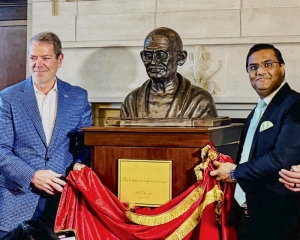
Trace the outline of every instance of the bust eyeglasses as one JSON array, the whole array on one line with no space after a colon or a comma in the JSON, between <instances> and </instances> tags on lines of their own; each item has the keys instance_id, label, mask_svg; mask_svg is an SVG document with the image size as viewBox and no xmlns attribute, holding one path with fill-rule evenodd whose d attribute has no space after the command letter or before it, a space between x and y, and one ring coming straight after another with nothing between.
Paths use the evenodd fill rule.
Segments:
<instances>
[{"instance_id":1,"label":"bust eyeglasses","mask_svg":"<svg viewBox=\"0 0 300 240\"><path fill-rule=\"evenodd\" d=\"M261 62L260 64L254 63L256 64L249 64L249 66L247 68L248 73L256 73L259 67L261 67L266 70L271 70L274 66L274 64L278 63L279 65L279 62L275 62L271 60L266 60L268 61Z\"/></svg>"},{"instance_id":2,"label":"bust eyeglasses","mask_svg":"<svg viewBox=\"0 0 300 240\"><path fill-rule=\"evenodd\" d=\"M154 55L155 56L155 60L156 59L160 61L166 61L168 59L169 55L169 53L165 51L161 50L157 51L149 51L143 50L142 52L141 50L141 55L144 62L149 62L153 60L154 60Z\"/></svg>"}]
</instances>

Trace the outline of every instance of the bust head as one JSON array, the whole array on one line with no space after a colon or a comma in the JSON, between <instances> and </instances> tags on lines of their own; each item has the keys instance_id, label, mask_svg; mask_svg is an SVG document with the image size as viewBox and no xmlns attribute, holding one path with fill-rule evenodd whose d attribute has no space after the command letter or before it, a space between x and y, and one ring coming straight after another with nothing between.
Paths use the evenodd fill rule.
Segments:
<instances>
[{"instance_id":1,"label":"bust head","mask_svg":"<svg viewBox=\"0 0 300 240\"><path fill-rule=\"evenodd\" d=\"M183 46L182 41L177 32L169 28L161 27L150 32L145 39L144 45L144 49L140 54L149 78L143 85L130 92L126 97L121 107L120 114L121 118L189 118L216 117L217 113L213 99L211 95L200 87L194 85L179 73L177 73L177 65L181 66L185 63L187 56L187 52L183 50Z\"/></svg>"},{"instance_id":2,"label":"bust head","mask_svg":"<svg viewBox=\"0 0 300 240\"><path fill-rule=\"evenodd\" d=\"M186 60L187 52L183 50L183 46L182 41L180 37L177 32L168 28L163 27L152 30L145 39L144 46L144 50L140 53L143 62L146 68L147 73L150 79L157 81L163 81L172 79L176 73L178 65L183 65Z\"/></svg>"}]
</instances>

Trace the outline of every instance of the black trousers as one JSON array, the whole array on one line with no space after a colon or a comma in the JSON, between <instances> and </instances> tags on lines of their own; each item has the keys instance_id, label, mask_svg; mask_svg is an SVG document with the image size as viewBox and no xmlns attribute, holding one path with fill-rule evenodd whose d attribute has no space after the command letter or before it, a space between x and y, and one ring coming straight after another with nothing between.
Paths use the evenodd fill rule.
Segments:
<instances>
[{"instance_id":1,"label":"black trousers","mask_svg":"<svg viewBox=\"0 0 300 240\"><path fill-rule=\"evenodd\" d=\"M0 240L9 232L2 231L0 229Z\"/></svg>"},{"instance_id":2,"label":"black trousers","mask_svg":"<svg viewBox=\"0 0 300 240\"><path fill-rule=\"evenodd\" d=\"M46 196L40 197L38 204L32 218L34 220L39 220L46 224L49 228L53 230L54 228L56 215L60 199L61 195L61 193L59 193L53 196Z\"/></svg>"}]
</instances>

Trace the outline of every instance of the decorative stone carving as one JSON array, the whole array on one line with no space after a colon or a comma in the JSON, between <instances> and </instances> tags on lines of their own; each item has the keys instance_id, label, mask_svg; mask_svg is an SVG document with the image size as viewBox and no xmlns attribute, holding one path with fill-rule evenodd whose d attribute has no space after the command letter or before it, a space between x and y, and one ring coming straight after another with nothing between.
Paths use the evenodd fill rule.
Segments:
<instances>
[{"instance_id":1,"label":"decorative stone carving","mask_svg":"<svg viewBox=\"0 0 300 240\"><path fill-rule=\"evenodd\" d=\"M189 72L185 73L186 77L197 85L209 92L211 94L220 95L225 93L225 92L224 88L220 87L216 82L211 79L212 75L216 73L221 67L221 63L222 61L223 60L219 59L211 66L209 66L209 52L205 51L205 49L199 45L195 45L193 53L189 53L193 56L193 64L190 68Z\"/></svg>"}]
</instances>

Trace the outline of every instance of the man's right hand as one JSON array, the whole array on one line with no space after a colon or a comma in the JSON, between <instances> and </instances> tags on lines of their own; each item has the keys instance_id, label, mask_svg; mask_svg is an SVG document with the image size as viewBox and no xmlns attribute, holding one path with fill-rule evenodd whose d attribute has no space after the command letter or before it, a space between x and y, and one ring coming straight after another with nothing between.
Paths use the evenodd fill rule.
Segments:
<instances>
[{"instance_id":1,"label":"man's right hand","mask_svg":"<svg viewBox=\"0 0 300 240\"><path fill-rule=\"evenodd\" d=\"M63 188L63 186L67 183L59 178L63 175L62 174L58 174L50 170L40 170L36 172L35 173L31 181L32 184L38 189L47 193L51 195L53 195L57 192L62 192Z\"/></svg>"}]
</instances>

